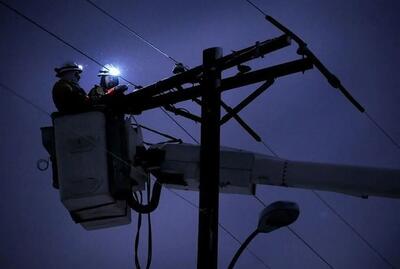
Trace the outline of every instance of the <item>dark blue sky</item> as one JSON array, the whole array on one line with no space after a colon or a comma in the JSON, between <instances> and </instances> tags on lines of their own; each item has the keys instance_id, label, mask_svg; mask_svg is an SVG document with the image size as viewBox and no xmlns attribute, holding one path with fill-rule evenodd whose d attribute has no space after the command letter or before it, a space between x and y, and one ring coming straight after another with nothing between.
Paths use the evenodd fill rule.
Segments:
<instances>
[{"instance_id":1,"label":"dark blue sky","mask_svg":"<svg viewBox=\"0 0 400 269\"><path fill-rule=\"evenodd\" d=\"M0 268L133 268L133 237L136 230L136 216L132 219L134 224L111 229L88 232L72 221L60 202L58 194L51 186L51 173L36 170L36 161L48 155L42 147L39 128L50 124L49 117L1 88L0 125L1 153L0 186ZM400 77L398 73L400 37L399 3L395 1L345 0L331 1L300 0L296 1L254 1L262 8L301 36L374 118L399 142L400 138ZM367 118L348 103L315 69L308 72L277 80L271 88L240 114L281 157L288 159L396 168L400 170L400 152ZM200 65L203 49L214 46L222 46L225 54L282 34L263 20L262 16L243 0L227 1L102 1L95 2L143 35L170 55L190 66ZM137 84L146 85L171 75L172 63L137 39L83 0L31 1L7 0L16 8L99 61L120 66L125 77ZM53 68L66 60L74 60L85 66L81 84L87 90L97 82L97 65L0 5L0 82L7 85L49 113L55 109L51 99L51 88L55 80ZM279 200L293 200L300 205L301 215L292 228L320 253L334 268L390 268L310 191L261 186L256 194L267 203ZM153 268L195 268L197 249L197 210L167 190L162 195L159 208L153 215ZM334 193L318 192L394 266L400 269L400 200L372 197L366 200ZM271 234L258 236L249 247L272 268L328 268L325 264L285 228ZM220 222L242 241L255 228L261 205L253 198L248 196L220 194ZM270 154L261 144L254 141L233 121L222 128L220 144ZM182 138L188 142L193 142L159 110L151 110L137 117L143 124ZM220 229L219 268L225 268L239 245ZM294 46L250 64L254 69L298 58ZM234 106L256 85L224 94L224 101ZM244 253L237 263L237 268L265 268L248 253ZM199 126L182 119L178 119L195 137L199 137ZM178 192L191 201L198 203L197 193ZM145 261L145 243L140 254ZM199 111L189 103L182 106ZM146 135L148 141L156 138Z\"/></svg>"}]
</instances>

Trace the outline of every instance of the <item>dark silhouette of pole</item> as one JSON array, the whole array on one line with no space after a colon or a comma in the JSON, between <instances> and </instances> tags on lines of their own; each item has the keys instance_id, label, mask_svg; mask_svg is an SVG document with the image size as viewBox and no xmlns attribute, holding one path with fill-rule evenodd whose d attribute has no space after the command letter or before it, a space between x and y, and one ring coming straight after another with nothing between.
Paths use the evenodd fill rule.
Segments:
<instances>
[{"instance_id":1,"label":"dark silhouette of pole","mask_svg":"<svg viewBox=\"0 0 400 269\"><path fill-rule=\"evenodd\" d=\"M222 48L215 47L207 49L203 51L203 57L204 75L201 84L202 108L201 106L202 113L200 163L199 226L198 227L198 252L197 269L216 269L218 258L218 220L219 198L219 173L220 151L220 116L221 94L219 89L221 82L221 70L215 67L216 60L222 57Z\"/></svg>"}]
</instances>

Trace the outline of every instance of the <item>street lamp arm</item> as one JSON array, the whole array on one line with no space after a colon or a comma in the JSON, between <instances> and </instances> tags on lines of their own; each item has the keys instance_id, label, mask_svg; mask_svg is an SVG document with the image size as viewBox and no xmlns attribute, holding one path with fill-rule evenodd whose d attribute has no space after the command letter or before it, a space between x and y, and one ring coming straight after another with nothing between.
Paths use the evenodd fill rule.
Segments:
<instances>
[{"instance_id":1,"label":"street lamp arm","mask_svg":"<svg viewBox=\"0 0 400 269\"><path fill-rule=\"evenodd\" d=\"M230 263L228 267L228 269L233 269L238 259L244 250L249 244L258 234L259 232L257 228L256 230L251 233L248 237L242 244L236 252Z\"/></svg>"}]
</instances>

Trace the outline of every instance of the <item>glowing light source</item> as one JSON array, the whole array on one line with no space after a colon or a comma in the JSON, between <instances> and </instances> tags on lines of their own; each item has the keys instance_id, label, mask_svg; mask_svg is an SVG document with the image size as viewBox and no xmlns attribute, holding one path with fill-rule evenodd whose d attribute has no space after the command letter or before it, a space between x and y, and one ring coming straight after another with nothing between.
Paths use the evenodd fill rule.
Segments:
<instances>
[{"instance_id":1,"label":"glowing light source","mask_svg":"<svg viewBox=\"0 0 400 269\"><path fill-rule=\"evenodd\" d=\"M81 70L83 70L83 66L82 65L78 65L78 68Z\"/></svg>"},{"instance_id":2,"label":"glowing light source","mask_svg":"<svg viewBox=\"0 0 400 269\"><path fill-rule=\"evenodd\" d=\"M120 70L116 67L112 65L106 65L106 67L108 70L110 75L113 76L119 76L121 74Z\"/></svg>"}]
</instances>

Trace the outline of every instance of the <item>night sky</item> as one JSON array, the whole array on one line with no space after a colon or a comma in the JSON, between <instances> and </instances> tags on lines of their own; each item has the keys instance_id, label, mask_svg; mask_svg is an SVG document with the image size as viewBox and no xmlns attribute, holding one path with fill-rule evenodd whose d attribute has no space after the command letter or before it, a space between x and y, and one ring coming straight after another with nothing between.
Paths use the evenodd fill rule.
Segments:
<instances>
[{"instance_id":1,"label":"night sky","mask_svg":"<svg viewBox=\"0 0 400 269\"><path fill-rule=\"evenodd\" d=\"M40 127L52 124L48 114L55 110L51 97L51 89L56 79L53 69L69 59L84 65L81 84L87 91L96 83L99 66L0 4L0 81L37 106L36 108L0 87L1 160L0 179L0 269L29 268L134 268L133 246L137 217L133 214L131 225L89 232L73 222L59 199L59 194L51 185L51 171L40 172L36 167L36 161L48 155L41 144ZM342 82L375 120L380 123L396 142L400 143L400 78L398 68L400 61L400 5L398 1L344 0L332 1L299 0L295 1L255 1L265 12L279 20L303 38L314 52ZM366 115L359 112L315 70L278 79L273 86L240 114L278 155L286 159L395 168L400 170L400 150L367 119ZM201 64L203 49L220 45L226 54L282 34L263 19L262 15L243 0L204 1L107 1L94 1L171 56L191 67ZM3 0L18 10L100 62L118 65L127 79L137 84L147 85L172 75L173 62L148 46L83 0L36 0ZM300 217L291 227L334 268L391 268L311 191L267 186L259 186L256 195L267 204L277 200L297 201L301 209ZM152 214L153 234L153 268L196 268L198 210L168 190L163 190L159 208ZM396 268L400 268L400 200L372 197L365 199L328 192L317 192L372 246ZM286 228L268 234L260 234L250 245L250 249L272 268L330 268ZM220 223L242 242L255 229L262 205L252 196L220 194ZM221 130L221 144L271 155L262 144L255 141L233 120ZM145 125L181 138L186 142L194 142L160 110L155 109L138 116L138 120ZM248 64L254 69L297 59L296 46L292 46ZM239 244L220 228L219 237L219 268L226 268ZM223 94L224 101L233 106L258 86L254 85ZM236 268L266 268L254 257L246 251L238 261ZM185 119L176 118L194 137L199 138L199 126ZM197 204L198 193L178 191L180 195ZM144 264L146 256L145 227L140 252ZM190 102L178 105L197 113L200 109ZM162 139L145 132L145 141L156 142Z\"/></svg>"}]
</instances>

